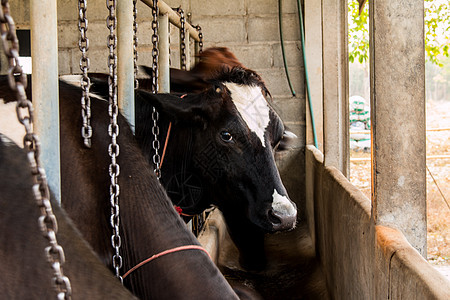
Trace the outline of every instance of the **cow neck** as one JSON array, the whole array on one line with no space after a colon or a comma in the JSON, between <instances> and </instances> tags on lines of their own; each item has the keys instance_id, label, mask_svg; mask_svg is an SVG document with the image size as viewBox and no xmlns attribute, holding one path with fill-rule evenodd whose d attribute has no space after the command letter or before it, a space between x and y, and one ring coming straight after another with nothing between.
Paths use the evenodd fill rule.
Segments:
<instances>
[{"instance_id":1,"label":"cow neck","mask_svg":"<svg viewBox=\"0 0 450 300\"><path fill-rule=\"evenodd\" d=\"M165 140L162 154L161 158L160 167L162 169L163 164L166 152L169 139L171 131L172 126L172 122L169 122L169 123ZM188 95L186 94L184 94L179 97L182 99Z\"/></svg>"},{"instance_id":2,"label":"cow neck","mask_svg":"<svg viewBox=\"0 0 450 300\"><path fill-rule=\"evenodd\" d=\"M124 279L133 272L146 264L163 256L166 255L181 251L190 250L199 250L205 252L209 257L211 260L211 257L209 253L202 247L197 245L184 245L186 246L181 246L169 249L161 252L157 254L155 254L136 265L125 273L122 277Z\"/></svg>"}]
</instances>

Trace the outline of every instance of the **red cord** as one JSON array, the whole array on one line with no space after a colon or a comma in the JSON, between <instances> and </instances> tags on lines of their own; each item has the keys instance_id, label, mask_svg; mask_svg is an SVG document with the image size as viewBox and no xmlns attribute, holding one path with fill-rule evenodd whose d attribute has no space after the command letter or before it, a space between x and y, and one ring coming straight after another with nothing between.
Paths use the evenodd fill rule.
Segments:
<instances>
[{"instance_id":1,"label":"red cord","mask_svg":"<svg viewBox=\"0 0 450 300\"><path fill-rule=\"evenodd\" d=\"M176 252L187 250L200 250L206 253L211 260L211 257L209 253L202 247L197 245L186 245L166 250L164 251L154 255L138 264L125 273L122 277L124 279L131 273L142 266L152 261L153 260L158 258L167 254L170 254Z\"/></svg>"},{"instance_id":2,"label":"red cord","mask_svg":"<svg viewBox=\"0 0 450 300\"><path fill-rule=\"evenodd\" d=\"M165 142L161 159L160 166L160 170L162 167L162 166L164 159L167 147L170 134L171 130L172 122L170 122L169 125L166 137ZM180 96L181 99L188 95L186 94L182 94L184 95Z\"/></svg>"},{"instance_id":3,"label":"red cord","mask_svg":"<svg viewBox=\"0 0 450 300\"><path fill-rule=\"evenodd\" d=\"M172 122L170 122L169 125L166 137L164 146L162 155L160 164L160 168L161 170L162 166L164 159L166 151L169 138L171 130Z\"/></svg>"}]
</instances>

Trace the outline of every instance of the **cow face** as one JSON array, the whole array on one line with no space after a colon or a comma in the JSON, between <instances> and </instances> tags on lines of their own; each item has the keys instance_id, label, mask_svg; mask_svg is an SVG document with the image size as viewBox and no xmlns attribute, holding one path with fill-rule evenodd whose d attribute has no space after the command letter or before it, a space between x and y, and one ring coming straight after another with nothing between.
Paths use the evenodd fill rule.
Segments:
<instances>
[{"instance_id":1,"label":"cow face","mask_svg":"<svg viewBox=\"0 0 450 300\"><path fill-rule=\"evenodd\" d=\"M249 85L231 82L223 82L224 96L223 113L210 126L209 134L212 141L216 144L217 154L216 167L217 171L216 189L222 191L217 204L220 208L228 210L244 210L251 222L270 232L291 229L295 226L297 213L296 206L289 198L280 178L274 159L274 152L284 137L284 127L279 117L266 100L267 95L260 85ZM201 154L198 160L202 159Z\"/></svg>"},{"instance_id":2,"label":"cow face","mask_svg":"<svg viewBox=\"0 0 450 300\"><path fill-rule=\"evenodd\" d=\"M162 111L182 127L191 126L193 144L192 148L195 173L202 178L203 185L207 185L213 193L213 203L224 211L242 211L251 222L267 232L293 229L296 223L297 211L295 204L288 197L275 164L274 153L286 137L283 123L266 99L269 95L259 76L252 71L237 67L224 71L208 84L208 88L199 94L189 94L182 99L171 95L148 95L157 109ZM177 147L172 139L168 147Z\"/></svg>"}]
</instances>

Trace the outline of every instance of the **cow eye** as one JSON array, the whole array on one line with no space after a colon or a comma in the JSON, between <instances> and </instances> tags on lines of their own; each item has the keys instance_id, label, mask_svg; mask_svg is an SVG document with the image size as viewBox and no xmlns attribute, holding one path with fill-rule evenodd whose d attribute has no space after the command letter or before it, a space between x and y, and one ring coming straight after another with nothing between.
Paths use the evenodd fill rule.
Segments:
<instances>
[{"instance_id":1,"label":"cow eye","mask_svg":"<svg viewBox=\"0 0 450 300\"><path fill-rule=\"evenodd\" d=\"M220 134L221 139L226 142L228 142L232 141L232 137L231 133L230 133L226 131L222 131Z\"/></svg>"}]
</instances>

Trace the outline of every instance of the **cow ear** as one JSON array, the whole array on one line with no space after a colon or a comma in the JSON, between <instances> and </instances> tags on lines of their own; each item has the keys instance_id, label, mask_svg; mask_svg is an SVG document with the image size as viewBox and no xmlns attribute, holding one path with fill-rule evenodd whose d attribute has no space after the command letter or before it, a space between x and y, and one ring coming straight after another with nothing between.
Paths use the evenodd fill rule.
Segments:
<instances>
[{"instance_id":1,"label":"cow ear","mask_svg":"<svg viewBox=\"0 0 450 300\"><path fill-rule=\"evenodd\" d=\"M154 94L141 90L136 90L136 107L138 114L142 116L142 118L148 118L152 112L152 107L155 107L157 111L168 116L172 121L179 122L194 122L203 126L205 126L216 117L219 113L223 102L221 93L224 92L219 87L200 94Z\"/></svg>"},{"instance_id":2,"label":"cow ear","mask_svg":"<svg viewBox=\"0 0 450 300\"><path fill-rule=\"evenodd\" d=\"M277 149L277 151L280 151L289 150L293 148L296 140L297 140L298 137L293 132L286 130L285 130L283 134L283 136Z\"/></svg>"},{"instance_id":3,"label":"cow ear","mask_svg":"<svg viewBox=\"0 0 450 300\"><path fill-rule=\"evenodd\" d=\"M208 84L199 73L190 71L183 70L172 68L170 68L170 88L172 92L187 93L201 92L207 88ZM152 78L152 68L143 65L139 68Z\"/></svg>"},{"instance_id":4,"label":"cow ear","mask_svg":"<svg viewBox=\"0 0 450 300\"><path fill-rule=\"evenodd\" d=\"M195 72L177 69L171 68L170 71L170 85L171 91L183 93L192 93L199 92L203 91L209 87L209 85L199 73Z\"/></svg>"}]
</instances>

